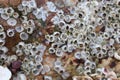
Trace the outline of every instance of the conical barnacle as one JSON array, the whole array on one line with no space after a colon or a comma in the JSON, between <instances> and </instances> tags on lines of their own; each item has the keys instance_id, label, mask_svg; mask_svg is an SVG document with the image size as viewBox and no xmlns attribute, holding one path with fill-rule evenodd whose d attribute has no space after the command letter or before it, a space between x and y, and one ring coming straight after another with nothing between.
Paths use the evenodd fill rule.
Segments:
<instances>
[{"instance_id":1,"label":"conical barnacle","mask_svg":"<svg viewBox=\"0 0 120 80\"><path fill-rule=\"evenodd\" d=\"M17 24L17 20L13 18L9 18L7 21L7 24L10 26L15 26Z\"/></svg>"},{"instance_id":2,"label":"conical barnacle","mask_svg":"<svg viewBox=\"0 0 120 80\"><path fill-rule=\"evenodd\" d=\"M6 20L10 18L10 16L8 14L4 13L2 13L1 16L2 19Z\"/></svg>"},{"instance_id":3,"label":"conical barnacle","mask_svg":"<svg viewBox=\"0 0 120 80\"><path fill-rule=\"evenodd\" d=\"M21 32L20 35L20 39L25 40L26 40L30 37L29 36L27 33L23 32Z\"/></svg>"}]
</instances>

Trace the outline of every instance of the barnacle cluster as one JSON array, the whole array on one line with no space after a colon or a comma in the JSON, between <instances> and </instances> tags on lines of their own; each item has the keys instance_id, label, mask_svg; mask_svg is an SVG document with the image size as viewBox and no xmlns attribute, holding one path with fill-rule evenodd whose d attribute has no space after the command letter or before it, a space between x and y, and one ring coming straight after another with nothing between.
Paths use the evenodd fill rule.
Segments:
<instances>
[{"instance_id":1,"label":"barnacle cluster","mask_svg":"<svg viewBox=\"0 0 120 80\"><path fill-rule=\"evenodd\" d=\"M0 70L5 69L10 73L8 74L2 72L10 77L6 79L2 77L4 80L8 80L11 78L11 80L87 80L111 80L116 79L114 80L119 80L120 74L120 34L120 0L19 0L19 4L17 5L16 1L15 2L17 6L14 5L13 4L14 0L10 0L10 1L7 7L5 3L2 5L0 0L0 59ZM3 75L1 72L0 76ZM5 66L5 68L2 67ZM12 78L11 76L12 72Z\"/></svg>"}]
</instances>

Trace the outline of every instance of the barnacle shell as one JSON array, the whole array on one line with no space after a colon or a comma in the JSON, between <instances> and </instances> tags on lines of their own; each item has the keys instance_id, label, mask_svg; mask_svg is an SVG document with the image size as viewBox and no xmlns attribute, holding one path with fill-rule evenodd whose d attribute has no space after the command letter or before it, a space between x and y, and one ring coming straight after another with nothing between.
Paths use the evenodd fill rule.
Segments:
<instances>
[{"instance_id":1,"label":"barnacle shell","mask_svg":"<svg viewBox=\"0 0 120 80\"><path fill-rule=\"evenodd\" d=\"M114 56L114 58L118 60L120 60L120 56L117 51L116 53L115 51Z\"/></svg>"},{"instance_id":2,"label":"barnacle shell","mask_svg":"<svg viewBox=\"0 0 120 80\"><path fill-rule=\"evenodd\" d=\"M65 7L66 6L72 6L77 5L75 4L79 1L77 0L64 0Z\"/></svg>"},{"instance_id":3,"label":"barnacle shell","mask_svg":"<svg viewBox=\"0 0 120 80\"><path fill-rule=\"evenodd\" d=\"M27 80L26 75L21 73L18 73L17 75L17 79L15 80Z\"/></svg>"},{"instance_id":4,"label":"barnacle shell","mask_svg":"<svg viewBox=\"0 0 120 80\"><path fill-rule=\"evenodd\" d=\"M93 80L91 77L87 76L73 76L73 80L87 80L85 79L89 80Z\"/></svg>"},{"instance_id":5,"label":"barnacle shell","mask_svg":"<svg viewBox=\"0 0 120 80\"><path fill-rule=\"evenodd\" d=\"M3 80L10 80L10 79L12 75L10 70L6 67L0 66L0 79Z\"/></svg>"}]
</instances>

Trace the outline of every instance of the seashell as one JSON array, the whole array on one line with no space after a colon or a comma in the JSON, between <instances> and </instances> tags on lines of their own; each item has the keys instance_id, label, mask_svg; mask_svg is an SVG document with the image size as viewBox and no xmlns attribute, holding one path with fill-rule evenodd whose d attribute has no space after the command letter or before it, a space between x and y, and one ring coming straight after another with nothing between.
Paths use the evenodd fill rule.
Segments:
<instances>
[{"instance_id":1,"label":"seashell","mask_svg":"<svg viewBox=\"0 0 120 80\"><path fill-rule=\"evenodd\" d=\"M7 24L10 26L15 26L17 24L17 20L13 18L9 18L7 21Z\"/></svg>"},{"instance_id":2,"label":"seashell","mask_svg":"<svg viewBox=\"0 0 120 80\"><path fill-rule=\"evenodd\" d=\"M10 79L12 76L12 74L10 70L6 67L0 66L0 76L1 80L10 80Z\"/></svg>"}]
</instances>

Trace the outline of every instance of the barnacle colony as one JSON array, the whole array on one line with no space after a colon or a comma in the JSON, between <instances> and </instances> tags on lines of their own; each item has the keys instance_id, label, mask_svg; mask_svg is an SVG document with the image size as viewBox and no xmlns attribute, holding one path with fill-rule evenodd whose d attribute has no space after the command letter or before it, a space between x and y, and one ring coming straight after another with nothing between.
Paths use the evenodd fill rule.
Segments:
<instances>
[{"instance_id":1,"label":"barnacle colony","mask_svg":"<svg viewBox=\"0 0 120 80\"><path fill-rule=\"evenodd\" d=\"M51 0L8 0L0 0L0 75L2 80L87 80L85 79L92 80L101 80L105 79L112 80L119 80L120 74L120 70L119 66L120 62L120 22L120 0ZM4 78L3 76L4 73Z\"/></svg>"}]
</instances>

